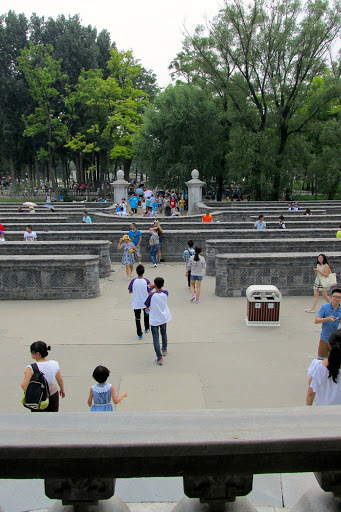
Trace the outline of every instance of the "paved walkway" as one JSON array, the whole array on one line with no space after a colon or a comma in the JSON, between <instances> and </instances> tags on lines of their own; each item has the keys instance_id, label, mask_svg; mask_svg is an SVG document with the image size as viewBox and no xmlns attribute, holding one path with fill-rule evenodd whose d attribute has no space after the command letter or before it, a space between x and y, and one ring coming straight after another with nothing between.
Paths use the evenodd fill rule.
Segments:
<instances>
[{"instance_id":1,"label":"paved walkway","mask_svg":"<svg viewBox=\"0 0 341 512\"><path fill-rule=\"evenodd\" d=\"M124 268L117 264L110 278L101 280L102 296L96 299L56 301L2 301L0 333L2 360L7 362L0 373L0 385L3 392L0 404L0 412L25 412L20 403L20 384L25 366L30 363L29 345L40 338L52 346L50 357L59 361L65 381L66 397L61 404L61 411L88 411L87 400L89 389L93 383L91 375L95 365L104 364L111 370L110 380L118 391L128 391L128 397L117 407L117 411L181 409L305 406L306 370L317 349L319 330L313 323L314 316L303 312L311 303L312 297L284 297L281 307L281 326L272 328L247 327L244 321L246 306L246 298L221 298L214 295L215 278L206 276L203 281L201 303L197 304L189 303L190 294L184 274L185 265L164 263L153 269L146 264L146 276L152 281L155 276L165 277L165 288L169 290L169 305L173 319L168 326L169 354L163 368L154 363L155 358L150 332L141 341L137 339ZM176 501L182 489L182 482L173 478L161 486L165 494L158 494L153 486L137 485L133 491L127 482L118 483L122 498L130 502L151 501ZM281 507L287 503L292 506L291 498L285 498L284 481L279 475L272 475L266 485L255 480L256 506ZM0 482L0 503L9 492L11 482ZM288 489L294 489L299 475L288 480ZM13 501L13 507L5 507L5 512L22 512ZM312 481L309 475L305 485L299 485L299 496Z\"/></svg>"}]
</instances>

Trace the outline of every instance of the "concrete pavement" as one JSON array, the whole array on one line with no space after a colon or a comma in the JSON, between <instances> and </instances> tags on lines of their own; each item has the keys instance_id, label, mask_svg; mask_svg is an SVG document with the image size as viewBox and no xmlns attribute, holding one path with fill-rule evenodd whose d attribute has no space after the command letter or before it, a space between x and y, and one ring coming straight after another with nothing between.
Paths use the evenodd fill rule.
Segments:
<instances>
[{"instance_id":1,"label":"concrete pavement","mask_svg":"<svg viewBox=\"0 0 341 512\"><path fill-rule=\"evenodd\" d=\"M147 262L145 276L152 281L157 275L165 278L165 288L169 290L169 303L172 319L168 326L169 353L162 368L155 364L151 334L146 334L141 342L137 339L124 268L118 264L109 278L101 280L102 295L98 299L57 301L2 301L0 333L0 343L3 363L0 375L1 390L6 390L0 402L0 411L29 413L20 404L21 393L20 385L25 367L30 363L29 344L41 338L53 347L49 357L58 360L65 381L66 397L61 404L60 411L88 411L87 398L92 381L91 374L97 364L105 364L111 371L110 381L118 391L128 391L128 397L117 407L117 411L217 408L231 408L304 406L307 381L306 370L316 353L320 330L313 323L314 315L305 314L304 309L311 305L312 297L284 297L281 307L281 326L268 328L247 327L244 321L246 310L246 298L219 298L214 295L215 277L204 276L200 305L189 302L190 294L185 277L185 264L163 263L153 270ZM301 496L314 480L310 475L294 475L289 477L277 475L255 477L252 501L258 507L270 506L274 508L291 507L297 494ZM161 484L155 478L155 482L145 482L117 481L117 494L127 502L160 501L174 502L182 495L182 479L169 479ZM16 505L12 481L0 482L0 504L6 512L20 512L24 509ZM140 504L131 506L133 512L141 512ZM1 501L8 503L9 495L13 504L6 507ZM48 506L42 497L39 507ZM165 502L162 512L170 510Z\"/></svg>"}]
</instances>

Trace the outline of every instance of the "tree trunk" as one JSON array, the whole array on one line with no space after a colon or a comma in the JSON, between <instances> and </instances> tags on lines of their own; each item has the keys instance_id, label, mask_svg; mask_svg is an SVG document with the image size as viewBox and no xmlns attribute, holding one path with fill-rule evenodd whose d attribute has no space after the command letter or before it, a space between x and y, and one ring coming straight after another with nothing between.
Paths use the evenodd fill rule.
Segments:
<instances>
[{"instance_id":1,"label":"tree trunk","mask_svg":"<svg viewBox=\"0 0 341 512\"><path fill-rule=\"evenodd\" d=\"M128 183L130 180L129 178L131 165L132 164L132 160L130 159L125 159L124 162L124 178Z\"/></svg>"},{"instance_id":2,"label":"tree trunk","mask_svg":"<svg viewBox=\"0 0 341 512\"><path fill-rule=\"evenodd\" d=\"M223 190L223 184L224 182L223 177L224 176L220 175L218 177L218 187L217 200L220 201L222 200Z\"/></svg>"},{"instance_id":3,"label":"tree trunk","mask_svg":"<svg viewBox=\"0 0 341 512\"><path fill-rule=\"evenodd\" d=\"M288 137L287 127L284 119L281 123L280 134L280 143L278 151L278 155L277 155L275 172L273 184L273 192L272 197L274 201L279 200L280 194L281 181L281 177L284 171L282 167L283 165L283 156L285 149Z\"/></svg>"},{"instance_id":4,"label":"tree trunk","mask_svg":"<svg viewBox=\"0 0 341 512\"><path fill-rule=\"evenodd\" d=\"M34 159L34 166L35 170L36 182L37 186L40 187L40 181L39 168L37 156L35 154Z\"/></svg>"},{"instance_id":5,"label":"tree trunk","mask_svg":"<svg viewBox=\"0 0 341 512\"><path fill-rule=\"evenodd\" d=\"M54 171L53 166L53 152L51 148L49 148L49 160L48 169L51 181L52 181L52 185L54 192L56 196L56 200L59 201L60 201L59 190L58 185Z\"/></svg>"},{"instance_id":6,"label":"tree trunk","mask_svg":"<svg viewBox=\"0 0 341 512\"><path fill-rule=\"evenodd\" d=\"M13 186L15 185L15 181L16 177L15 168L14 166L12 154L11 153L9 157L10 171L11 175L11 179Z\"/></svg>"}]
</instances>

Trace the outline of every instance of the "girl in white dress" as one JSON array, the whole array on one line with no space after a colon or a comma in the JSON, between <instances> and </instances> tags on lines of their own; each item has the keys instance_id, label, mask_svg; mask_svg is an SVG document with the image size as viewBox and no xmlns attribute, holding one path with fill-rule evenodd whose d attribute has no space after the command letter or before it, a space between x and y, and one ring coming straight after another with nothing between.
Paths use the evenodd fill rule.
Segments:
<instances>
[{"instance_id":1,"label":"girl in white dress","mask_svg":"<svg viewBox=\"0 0 341 512\"><path fill-rule=\"evenodd\" d=\"M327 294L328 290L322 286L320 279L321 276L327 277L331 273L331 269L328 263L326 256L323 254L319 254L317 258L317 265L313 270L315 274L314 289L314 297L313 302L311 308L305 310L305 312L310 313L314 313L316 305L318 301L320 292L321 291L323 297L328 304L331 301Z\"/></svg>"},{"instance_id":2,"label":"girl in white dress","mask_svg":"<svg viewBox=\"0 0 341 512\"><path fill-rule=\"evenodd\" d=\"M337 330L330 335L328 344L330 348L328 359L322 360L314 359L308 369L308 389L306 399L306 405L312 405L314 401L316 405L334 405L341 404L341 376L340 372L341 358L341 331Z\"/></svg>"}]
</instances>

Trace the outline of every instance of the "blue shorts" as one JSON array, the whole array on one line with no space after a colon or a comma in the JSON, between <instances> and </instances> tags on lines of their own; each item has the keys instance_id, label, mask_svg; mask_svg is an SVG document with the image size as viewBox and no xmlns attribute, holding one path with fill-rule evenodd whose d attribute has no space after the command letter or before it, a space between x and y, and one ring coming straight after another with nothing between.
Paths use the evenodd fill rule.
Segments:
<instances>
[{"instance_id":1,"label":"blue shorts","mask_svg":"<svg viewBox=\"0 0 341 512\"><path fill-rule=\"evenodd\" d=\"M201 281L203 280L203 276L198 276L190 274L192 275L190 277L191 281Z\"/></svg>"},{"instance_id":2,"label":"blue shorts","mask_svg":"<svg viewBox=\"0 0 341 512\"><path fill-rule=\"evenodd\" d=\"M159 238L159 250L162 246L162 240L163 239Z\"/></svg>"}]
</instances>

